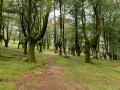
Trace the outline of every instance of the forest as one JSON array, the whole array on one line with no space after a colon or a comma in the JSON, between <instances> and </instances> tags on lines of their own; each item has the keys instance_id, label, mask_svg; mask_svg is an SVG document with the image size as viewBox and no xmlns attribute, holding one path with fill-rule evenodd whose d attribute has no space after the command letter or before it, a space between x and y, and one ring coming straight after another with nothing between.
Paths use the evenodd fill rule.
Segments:
<instances>
[{"instance_id":1,"label":"forest","mask_svg":"<svg viewBox=\"0 0 120 90\"><path fill-rule=\"evenodd\" d=\"M120 90L120 0L0 0L0 90Z\"/></svg>"}]
</instances>

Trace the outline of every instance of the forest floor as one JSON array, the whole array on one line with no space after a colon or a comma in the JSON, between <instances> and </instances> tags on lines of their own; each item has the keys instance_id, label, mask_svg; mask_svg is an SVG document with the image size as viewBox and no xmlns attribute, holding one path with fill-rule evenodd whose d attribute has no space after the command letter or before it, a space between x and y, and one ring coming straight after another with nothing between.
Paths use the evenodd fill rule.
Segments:
<instances>
[{"instance_id":1,"label":"forest floor","mask_svg":"<svg viewBox=\"0 0 120 90\"><path fill-rule=\"evenodd\" d=\"M39 53L37 50L35 51L37 60L39 62L35 63L29 63L25 62L25 58L26 60L28 56L23 54L23 50L21 47L18 51L17 46L17 42L15 45L12 41L7 49L4 46L4 44L0 45L0 52L2 56L1 58L0 56L0 90L120 90L120 61L116 61L106 60L98 59L100 60L92 59L92 60L94 64L88 64L84 63L84 56L76 57L78 56L71 56L71 58L64 58L63 56L59 56L57 53L55 54L52 49L43 51L43 53Z\"/></svg>"}]
</instances>

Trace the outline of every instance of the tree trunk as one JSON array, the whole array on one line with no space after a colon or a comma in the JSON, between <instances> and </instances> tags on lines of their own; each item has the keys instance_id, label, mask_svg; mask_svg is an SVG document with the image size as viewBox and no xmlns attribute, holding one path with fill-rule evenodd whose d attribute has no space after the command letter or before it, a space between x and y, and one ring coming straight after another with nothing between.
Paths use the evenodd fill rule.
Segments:
<instances>
[{"instance_id":1,"label":"tree trunk","mask_svg":"<svg viewBox=\"0 0 120 90\"><path fill-rule=\"evenodd\" d=\"M2 26L2 12L3 0L0 0L0 42L2 39L2 34L1 36Z\"/></svg>"},{"instance_id":2,"label":"tree trunk","mask_svg":"<svg viewBox=\"0 0 120 90\"><path fill-rule=\"evenodd\" d=\"M66 45L65 32L65 6L64 4L64 8L63 19L63 50L65 56L66 54Z\"/></svg>"},{"instance_id":3,"label":"tree trunk","mask_svg":"<svg viewBox=\"0 0 120 90\"><path fill-rule=\"evenodd\" d=\"M49 49L49 43L47 46L47 49Z\"/></svg>"},{"instance_id":4,"label":"tree trunk","mask_svg":"<svg viewBox=\"0 0 120 90\"><path fill-rule=\"evenodd\" d=\"M42 52L42 43L40 41L39 45L40 47L40 51L38 52Z\"/></svg>"},{"instance_id":5,"label":"tree trunk","mask_svg":"<svg viewBox=\"0 0 120 90\"><path fill-rule=\"evenodd\" d=\"M88 63L92 63L90 59L90 47L89 42L86 41L85 45L86 43L85 48L85 62Z\"/></svg>"},{"instance_id":6,"label":"tree trunk","mask_svg":"<svg viewBox=\"0 0 120 90\"><path fill-rule=\"evenodd\" d=\"M27 31L28 29L27 33L28 32L27 36L29 40L30 38L29 42L28 55L28 62L36 62L35 55L34 51L36 42L42 39L46 31L47 27L49 14L50 12L52 1L53 0L48 0L48 2L46 12L44 19L43 26L41 31L39 35L35 35L34 32L35 32L33 28L35 25L36 16L37 12L37 0L35 0L35 3L33 7L33 3L32 0L28 0L28 4L26 5L25 0L22 0L23 10L24 8L24 14L26 13L28 15L24 15L25 18L25 20L27 23ZM33 11L32 13L32 10L35 10L35 12ZM27 10L26 11L26 6L27 6Z\"/></svg>"},{"instance_id":7,"label":"tree trunk","mask_svg":"<svg viewBox=\"0 0 120 90\"><path fill-rule=\"evenodd\" d=\"M80 50L78 49L80 49L78 37L78 12L77 1L75 0L75 49L78 56L80 56L80 52L79 54Z\"/></svg>"},{"instance_id":8,"label":"tree trunk","mask_svg":"<svg viewBox=\"0 0 120 90\"><path fill-rule=\"evenodd\" d=\"M85 15L84 4L84 0L82 0L82 17L81 15L82 19L82 27L85 39L85 62L88 63L92 63L90 59L90 40L89 42L87 35L86 36L85 24L86 26L85 22L86 24L85 19L86 18Z\"/></svg>"},{"instance_id":9,"label":"tree trunk","mask_svg":"<svg viewBox=\"0 0 120 90\"><path fill-rule=\"evenodd\" d=\"M54 53L56 53L57 52L56 47L57 49L56 44L56 15L55 11L56 7L55 8L56 3L55 5L55 0L54 1Z\"/></svg>"},{"instance_id":10,"label":"tree trunk","mask_svg":"<svg viewBox=\"0 0 120 90\"><path fill-rule=\"evenodd\" d=\"M77 56L80 56L80 48L78 48L77 52Z\"/></svg>"},{"instance_id":11,"label":"tree trunk","mask_svg":"<svg viewBox=\"0 0 120 90\"><path fill-rule=\"evenodd\" d=\"M14 45L16 40L14 37Z\"/></svg>"},{"instance_id":12,"label":"tree trunk","mask_svg":"<svg viewBox=\"0 0 120 90\"><path fill-rule=\"evenodd\" d=\"M97 44L93 45L92 46L92 54L93 58L97 58L97 51L96 53L97 49Z\"/></svg>"},{"instance_id":13,"label":"tree trunk","mask_svg":"<svg viewBox=\"0 0 120 90\"><path fill-rule=\"evenodd\" d=\"M47 45L43 44L43 50L45 50L46 46Z\"/></svg>"},{"instance_id":14,"label":"tree trunk","mask_svg":"<svg viewBox=\"0 0 120 90\"><path fill-rule=\"evenodd\" d=\"M60 8L60 37L59 46L60 52L59 50L59 55L62 55L62 0L59 0Z\"/></svg>"},{"instance_id":15,"label":"tree trunk","mask_svg":"<svg viewBox=\"0 0 120 90\"><path fill-rule=\"evenodd\" d=\"M27 54L27 39L25 39L24 46L24 54Z\"/></svg>"},{"instance_id":16,"label":"tree trunk","mask_svg":"<svg viewBox=\"0 0 120 90\"><path fill-rule=\"evenodd\" d=\"M4 40L5 42L5 47L8 47L8 40Z\"/></svg>"},{"instance_id":17,"label":"tree trunk","mask_svg":"<svg viewBox=\"0 0 120 90\"><path fill-rule=\"evenodd\" d=\"M64 55L66 55L66 38L64 41L63 52L64 50Z\"/></svg>"},{"instance_id":18,"label":"tree trunk","mask_svg":"<svg viewBox=\"0 0 120 90\"><path fill-rule=\"evenodd\" d=\"M59 45L59 51L60 49L59 54L60 55L62 55L62 42L60 42Z\"/></svg>"},{"instance_id":19,"label":"tree trunk","mask_svg":"<svg viewBox=\"0 0 120 90\"><path fill-rule=\"evenodd\" d=\"M8 31L9 23L8 21L7 29L6 33L7 31L7 39L4 38L5 43L5 47L8 47L8 43L10 38L8 34ZM4 36L4 35L3 34L3 36Z\"/></svg>"},{"instance_id":20,"label":"tree trunk","mask_svg":"<svg viewBox=\"0 0 120 90\"><path fill-rule=\"evenodd\" d=\"M20 43L18 43L18 48L19 50Z\"/></svg>"},{"instance_id":21,"label":"tree trunk","mask_svg":"<svg viewBox=\"0 0 120 90\"><path fill-rule=\"evenodd\" d=\"M34 40L32 40L30 41L29 42L28 55L28 62L36 62L34 50L35 50L35 44Z\"/></svg>"}]
</instances>

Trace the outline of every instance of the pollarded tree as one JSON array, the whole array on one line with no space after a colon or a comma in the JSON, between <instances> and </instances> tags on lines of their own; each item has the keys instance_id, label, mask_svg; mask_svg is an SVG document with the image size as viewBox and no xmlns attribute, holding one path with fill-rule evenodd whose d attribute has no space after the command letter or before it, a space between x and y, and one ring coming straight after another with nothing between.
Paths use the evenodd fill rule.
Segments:
<instances>
[{"instance_id":1,"label":"pollarded tree","mask_svg":"<svg viewBox=\"0 0 120 90\"><path fill-rule=\"evenodd\" d=\"M28 53L29 54L28 59L29 62L35 62L36 61L35 57L34 48L35 50L35 45L37 41L41 40L41 37L42 39L44 35L47 27L49 14L50 12L52 1L53 0L48 0L47 3L46 15L45 16L43 26L41 31L39 35L37 35L36 37L35 32L34 26L37 12L37 0L36 0L33 2L32 0L28 0L27 4L26 4L25 0L22 0L23 10L24 8L24 14L25 20L27 24L27 35L29 44ZM27 9L26 7L27 6ZM35 11L32 11L33 10Z\"/></svg>"},{"instance_id":2,"label":"pollarded tree","mask_svg":"<svg viewBox=\"0 0 120 90\"><path fill-rule=\"evenodd\" d=\"M86 56L85 62L88 63L92 63L90 59L90 49L94 43L98 40L100 35L101 35L101 20L100 22L101 16L101 1L103 0L93 0L95 1L91 0L90 1L92 2L94 13L96 17L96 27L97 31L95 35L89 40L86 34L85 27L85 10L84 6L85 0L82 0L82 17L81 15L82 19L82 25L85 39L85 58Z\"/></svg>"}]
</instances>

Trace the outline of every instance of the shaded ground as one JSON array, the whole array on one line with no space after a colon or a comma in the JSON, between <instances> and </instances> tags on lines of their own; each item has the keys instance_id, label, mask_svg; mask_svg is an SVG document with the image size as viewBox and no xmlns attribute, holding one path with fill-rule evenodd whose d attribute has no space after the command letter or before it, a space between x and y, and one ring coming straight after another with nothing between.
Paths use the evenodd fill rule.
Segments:
<instances>
[{"instance_id":1,"label":"shaded ground","mask_svg":"<svg viewBox=\"0 0 120 90\"><path fill-rule=\"evenodd\" d=\"M15 81L16 85L16 86L15 90L80 90L80 88L77 84L73 83L70 83L67 79L65 73L64 73L65 71L63 67L57 65L56 62L56 58L50 54L47 54L48 61L47 59L48 67L44 70L42 72L40 68L40 71L38 67L36 70L37 70L37 73L33 71L34 72L28 71L22 76L23 75L19 76L20 78L20 80Z\"/></svg>"}]
</instances>

